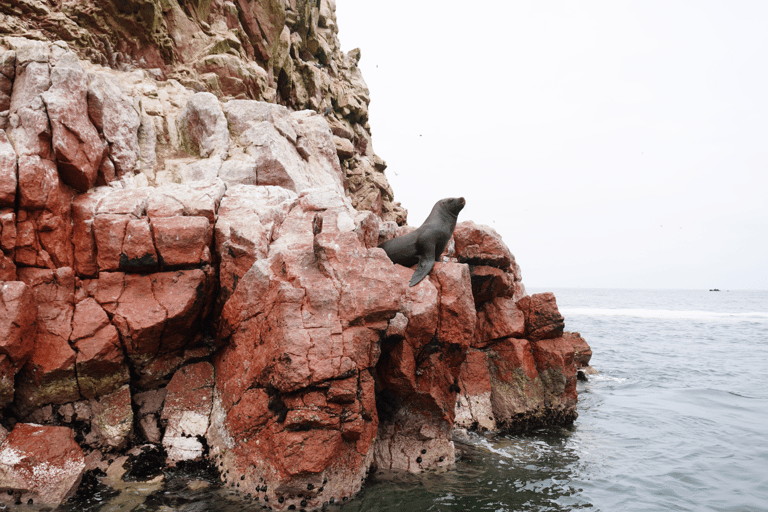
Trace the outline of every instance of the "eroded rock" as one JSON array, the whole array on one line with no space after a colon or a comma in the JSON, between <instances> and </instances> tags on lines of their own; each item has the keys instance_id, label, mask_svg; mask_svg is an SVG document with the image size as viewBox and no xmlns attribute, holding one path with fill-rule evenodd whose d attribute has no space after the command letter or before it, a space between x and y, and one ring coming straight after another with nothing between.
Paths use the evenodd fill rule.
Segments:
<instances>
[{"instance_id":1,"label":"eroded rock","mask_svg":"<svg viewBox=\"0 0 768 512\"><path fill-rule=\"evenodd\" d=\"M85 470L84 456L80 447L75 441L74 433L70 428L18 423L0 446L0 487L9 491L0 494L0 499L12 503L21 502L55 507L76 491Z\"/></svg>"},{"instance_id":2,"label":"eroded rock","mask_svg":"<svg viewBox=\"0 0 768 512\"><path fill-rule=\"evenodd\" d=\"M74 53L68 52L58 59L56 63L51 69L51 86L41 95L45 104L52 131L52 144L57 163L57 168L63 180L69 185L81 192L86 192L95 184L98 171L102 161L106 147L88 116L87 91L87 82L86 75Z\"/></svg>"},{"instance_id":3,"label":"eroded rock","mask_svg":"<svg viewBox=\"0 0 768 512\"><path fill-rule=\"evenodd\" d=\"M514 258L497 233L485 226L460 222L444 262L416 287L406 287L412 270L392 264L377 244L409 228L384 174L386 163L373 152L367 109L370 97L359 68L360 51L339 52L332 2L323 1L316 7L293 2L221 2L131 13L107 3L47 5L2 16L0 27L33 27L46 15L46 34L57 34L69 44L5 37L0 43L0 276L0 313L11 319L0 340L0 404L18 420L70 424L84 434L91 467L104 467L117 486L123 458L102 462L101 452L116 453L134 443L163 443L170 463L210 457L229 485L265 500L275 509L316 509L331 498L341 500L358 491L369 468L417 471L453 465L453 425L480 429L514 429L571 422L575 416L575 367L589 362L589 348L577 334L565 333L553 296L527 296ZM33 491L16 488L15 498Z\"/></svg>"},{"instance_id":4,"label":"eroded rock","mask_svg":"<svg viewBox=\"0 0 768 512\"><path fill-rule=\"evenodd\" d=\"M182 367L175 373L167 387L161 418L167 425L162 442L167 452L167 460L172 464L180 461L191 460L200 460L203 455L204 447L200 440L207 432L212 405L212 398L214 381L213 376L213 367L208 361Z\"/></svg>"}]
</instances>

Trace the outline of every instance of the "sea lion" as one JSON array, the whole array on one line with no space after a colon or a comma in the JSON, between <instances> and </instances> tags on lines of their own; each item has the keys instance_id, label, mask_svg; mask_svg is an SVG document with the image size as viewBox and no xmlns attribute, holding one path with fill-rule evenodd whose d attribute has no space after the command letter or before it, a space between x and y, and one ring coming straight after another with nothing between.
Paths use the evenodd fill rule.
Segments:
<instances>
[{"instance_id":1,"label":"sea lion","mask_svg":"<svg viewBox=\"0 0 768 512\"><path fill-rule=\"evenodd\" d=\"M406 266L418 265L410 281L409 286L414 286L426 277L440 257L452 235L456 225L458 215L465 205L464 197L440 199L434 206L428 217L420 227L411 233L389 240L379 245L394 263Z\"/></svg>"}]
</instances>

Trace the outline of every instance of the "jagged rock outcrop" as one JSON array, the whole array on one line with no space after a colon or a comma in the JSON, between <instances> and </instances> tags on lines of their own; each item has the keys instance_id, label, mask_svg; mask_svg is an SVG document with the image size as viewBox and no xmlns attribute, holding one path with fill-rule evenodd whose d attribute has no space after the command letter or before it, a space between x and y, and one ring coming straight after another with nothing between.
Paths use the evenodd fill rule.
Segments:
<instances>
[{"instance_id":1,"label":"jagged rock outcrop","mask_svg":"<svg viewBox=\"0 0 768 512\"><path fill-rule=\"evenodd\" d=\"M452 428L513 429L572 422L576 415L575 368L589 364L590 348L576 333L566 333L553 294L527 295L513 254L491 228L460 222L444 258L418 286L407 287L412 270L392 263L378 244L409 229L383 174L385 165L373 152L367 120L368 91L356 66L359 50L344 56L338 49L332 1L284 0L188 2L140 0L131 3L13 2L0 7L0 433L11 432L1 451L24 436L29 423L41 424L82 451L66 448L72 470L48 491L23 481L31 470L11 457L0 457L0 476L13 497L54 505L74 490L84 468L107 468L106 459L148 442L163 450L168 465L208 458L220 471L222 482L276 509L314 509L357 493L370 469L419 471L453 465ZM58 454L46 453L39 460L55 460Z\"/></svg>"},{"instance_id":2,"label":"jagged rock outcrop","mask_svg":"<svg viewBox=\"0 0 768 512\"><path fill-rule=\"evenodd\" d=\"M38 0L0 4L0 35L23 36L39 49L38 41L63 41L61 48L48 53L56 62L43 60L26 45L16 66L10 55L0 56L0 114L7 109L15 67L21 66L20 78L46 93L42 100L54 106L50 127L42 130L52 142L66 182L78 190L90 183L101 164L103 174L132 172L137 150L141 145L140 165L151 184L164 169L164 159L175 152L175 118L187 102L174 99L180 90L214 93L219 98L253 99L283 105L294 111L309 110L324 114L333 133L332 146L338 153L353 206L404 224L407 212L398 204L383 172L387 165L373 151L368 118L369 91L357 65L361 55L358 49L345 54L340 50L334 0L252 0L193 2L138 0L130 2L68 2L53 5ZM56 54L66 49L75 53L81 60L134 75L133 80L141 83L141 98L124 94L126 86L109 77L87 78L88 113L103 138L100 142L91 127L81 120L85 109L71 110L83 106L84 72L68 55L60 63ZM30 105L23 124L35 133L34 123L43 104L39 101ZM103 140L109 143L110 162L100 160ZM75 112L64 127L57 112ZM10 117L21 107L22 101L11 101ZM162 147L152 148L155 136ZM64 144L74 136L78 144ZM36 174L51 173L38 168Z\"/></svg>"},{"instance_id":3,"label":"jagged rock outcrop","mask_svg":"<svg viewBox=\"0 0 768 512\"><path fill-rule=\"evenodd\" d=\"M564 333L564 319L558 310L554 293L526 294L520 270L509 250L494 229L469 222L462 222L457 225L454 235L457 259L468 264L472 278L472 291L477 314L476 333L462 365L459 380L460 393L457 400L455 424L460 427L483 430L519 430L572 422L577 416L576 372L578 367L589 365L588 346L578 333ZM581 357L579 363L574 362L577 348Z\"/></svg>"}]
</instances>

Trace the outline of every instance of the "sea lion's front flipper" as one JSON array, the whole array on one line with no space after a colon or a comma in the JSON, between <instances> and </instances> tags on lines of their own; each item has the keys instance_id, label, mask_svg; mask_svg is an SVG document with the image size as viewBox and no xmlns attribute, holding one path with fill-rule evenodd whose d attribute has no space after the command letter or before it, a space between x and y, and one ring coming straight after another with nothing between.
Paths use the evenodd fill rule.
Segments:
<instances>
[{"instance_id":1,"label":"sea lion's front flipper","mask_svg":"<svg viewBox=\"0 0 768 512\"><path fill-rule=\"evenodd\" d=\"M419 262L417 267L410 281L409 286L412 287L419 283L423 278L427 276L432 269L434 265L435 261L433 253L428 253L425 255L419 255Z\"/></svg>"}]
</instances>

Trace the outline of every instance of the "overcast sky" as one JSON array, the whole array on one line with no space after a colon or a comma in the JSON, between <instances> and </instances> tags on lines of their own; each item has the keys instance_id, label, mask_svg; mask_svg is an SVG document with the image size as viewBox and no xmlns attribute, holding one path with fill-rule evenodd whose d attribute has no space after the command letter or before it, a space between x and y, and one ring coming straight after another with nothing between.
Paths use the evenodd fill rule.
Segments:
<instances>
[{"instance_id":1,"label":"overcast sky","mask_svg":"<svg viewBox=\"0 0 768 512\"><path fill-rule=\"evenodd\" d=\"M342 50L362 49L361 69L371 92L370 118L375 152L389 164L386 173L398 199L409 211L409 224L419 226L440 197L464 196L468 203L459 218L491 226L499 232L516 257L528 288L578 287L768 289L768 1L676 1L546 1L488 0L477 3L437 0L336 0Z\"/></svg>"}]
</instances>

